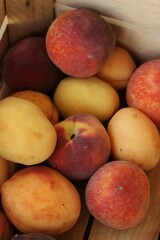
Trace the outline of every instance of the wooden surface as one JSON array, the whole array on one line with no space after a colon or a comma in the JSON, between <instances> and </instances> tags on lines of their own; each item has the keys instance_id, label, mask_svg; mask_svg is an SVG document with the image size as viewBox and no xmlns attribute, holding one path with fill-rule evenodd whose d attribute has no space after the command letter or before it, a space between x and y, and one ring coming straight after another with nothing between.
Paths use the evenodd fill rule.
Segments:
<instances>
[{"instance_id":1,"label":"wooden surface","mask_svg":"<svg viewBox=\"0 0 160 240\"><path fill-rule=\"evenodd\" d=\"M0 42L0 59L2 58L8 47L8 35L6 30ZM5 17L6 16L5 9L4 1L0 1L0 27L1 27Z\"/></svg>"},{"instance_id":2,"label":"wooden surface","mask_svg":"<svg viewBox=\"0 0 160 240\"><path fill-rule=\"evenodd\" d=\"M146 60L155 57L160 57L159 53L160 51L160 36L159 32L160 26L160 3L158 0L148 1L150 0L142 1L129 1L125 0L105 1L88 0L81 2L81 0L56 0L59 11L64 10L64 6L58 4L63 3L74 7L85 6L97 10L100 14L109 16L110 17L109 21L113 22L113 27L116 32L118 42L130 49L136 56L142 60ZM160 164L158 165L147 173L151 184L151 199L149 211L147 216L143 222L135 228L127 230L116 230L105 226L95 220L91 223L92 221L86 207L84 198L85 184L78 188L82 197L82 211L79 220L73 229L64 234L57 236L57 240L138 240L157 240L160 229L160 189L159 185L160 179ZM34 35L45 35L47 29L54 17L54 5L52 0L47 0L43 1L37 0L6 0L6 8L9 21L8 33L11 45L17 41L27 36ZM8 45L8 36L6 31L0 43L0 56L2 56ZM0 0L0 24L2 24L5 14L5 9L3 0ZM0 92L0 96L4 97L7 92L7 88L3 85ZM118 22L112 21L116 19Z\"/></svg>"},{"instance_id":3,"label":"wooden surface","mask_svg":"<svg viewBox=\"0 0 160 240\"><path fill-rule=\"evenodd\" d=\"M33 35L40 35L44 36L48 28L49 24L53 21L54 15L53 0L47 0L43 1L37 0L6 0L6 8L9 21L9 35L10 43L13 44L17 41L25 37Z\"/></svg>"}]
</instances>

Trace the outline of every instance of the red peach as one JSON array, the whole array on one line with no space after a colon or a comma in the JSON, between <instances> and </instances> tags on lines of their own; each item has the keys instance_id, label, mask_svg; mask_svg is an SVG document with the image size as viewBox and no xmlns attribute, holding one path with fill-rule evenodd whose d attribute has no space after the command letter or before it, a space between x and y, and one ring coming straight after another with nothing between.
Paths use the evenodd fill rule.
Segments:
<instances>
[{"instance_id":1,"label":"red peach","mask_svg":"<svg viewBox=\"0 0 160 240\"><path fill-rule=\"evenodd\" d=\"M2 64L2 78L6 83L11 91L32 90L38 91L46 93L52 93L60 80L65 76L53 63L49 58L46 51L45 42L45 38L41 37L28 37L18 42L8 50L4 57Z\"/></svg>"},{"instance_id":2,"label":"red peach","mask_svg":"<svg viewBox=\"0 0 160 240\"><path fill-rule=\"evenodd\" d=\"M75 77L88 77L93 75L97 73L102 65L103 65L115 46L115 35L112 30L111 26L97 13L92 10L86 9L78 9L76 10L71 10L63 13L58 17L53 22L49 28L46 37L46 48L49 56L56 66L57 65L65 74Z\"/></svg>"},{"instance_id":3,"label":"red peach","mask_svg":"<svg viewBox=\"0 0 160 240\"><path fill-rule=\"evenodd\" d=\"M159 127L160 127L160 59L154 59L144 63L136 69L136 70L131 77L131 79L129 80L126 92L126 97L128 106L136 108L140 110L144 113Z\"/></svg>"},{"instance_id":4,"label":"red peach","mask_svg":"<svg viewBox=\"0 0 160 240\"><path fill-rule=\"evenodd\" d=\"M99 221L105 225L117 229L126 229L134 227L140 223L145 217L147 213L149 207L150 197L150 186L149 181L146 175L142 169L136 165L125 161L114 161L104 165L92 175L86 187L86 203L89 210L94 217Z\"/></svg>"},{"instance_id":5,"label":"red peach","mask_svg":"<svg viewBox=\"0 0 160 240\"><path fill-rule=\"evenodd\" d=\"M71 179L79 180L83 180L89 178L97 169L108 161L110 155L111 147L110 140L108 134L106 130L102 124L97 118L90 114L77 114L67 118L54 126L57 134L57 141L56 148L53 154L49 157L48 161L51 166L59 171L67 177Z\"/></svg>"}]
</instances>

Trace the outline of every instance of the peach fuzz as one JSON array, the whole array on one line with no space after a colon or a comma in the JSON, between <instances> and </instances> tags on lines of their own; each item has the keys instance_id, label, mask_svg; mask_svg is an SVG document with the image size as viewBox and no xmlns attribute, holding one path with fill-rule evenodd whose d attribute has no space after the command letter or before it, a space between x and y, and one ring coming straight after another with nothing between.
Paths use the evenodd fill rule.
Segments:
<instances>
[{"instance_id":1,"label":"peach fuzz","mask_svg":"<svg viewBox=\"0 0 160 240\"><path fill-rule=\"evenodd\" d=\"M111 147L110 140L108 134L106 130L102 124L97 118L92 115L88 114L78 114L70 117L62 121L55 125L55 129L57 134L57 142L55 150L48 160L49 164L54 168L61 172L62 174L71 179L80 180L88 179L96 170L108 161L110 155Z\"/></svg>"},{"instance_id":2,"label":"peach fuzz","mask_svg":"<svg viewBox=\"0 0 160 240\"><path fill-rule=\"evenodd\" d=\"M128 106L137 108L147 115L159 128L160 126L160 59L154 59L143 63L143 64L138 67L129 80L126 92L126 98Z\"/></svg>"},{"instance_id":3,"label":"peach fuzz","mask_svg":"<svg viewBox=\"0 0 160 240\"><path fill-rule=\"evenodd\" d=\"M130 78L136 68L136 64L132 56L129 51L119 46L116 46L111 54L99 71L96 75L99 78L107 82L108 83L118 91L125 89Z\"/></svg>"},{"instance_id":4,"label":"peach fuzz","mask_svg":"<svg viewBox=\"0 0 160 240\"><path fill-rule=\"evenodd\" d=\"M123 161L113 161L106 164L93 174L87 183L85 197L86 195L86 203L88 208L90 212L98 221L107 226L117 229L128 229L137 226L146 216L148 211L150 199L150 184L147 176L141 168L131 163Z\"/></svg>"},{"instance_id":5,"label":"peach fuzz","mask_svg":"<svg viewBox=\"0 0 160 240\"><path fill-rule=\"evenodd\" d=\"M20 232L25 233L30 233L37 232L46 234L51 235L57 235L68 230L74 226L77 221L80 214L81 208L81 204L80 197L78 192L72 183L57 171L50 168L46 166L41 166L39 165L25 168L16 172L13 176L2 185L1 192L1 199L3 208L8 218L11 222Z\"/></svg>"},{"instance_id":6,"label":"peach fuzz","mask_svg":"<svg viewBox=\"0 0 160 240\"><path fill-rule=\"evenodd\" d=\"M53 21L48 30L46 37L46 47L48 54L50 58L54 63L57 66L65 73L70 76L77 77L88 77L93 75L97 73L100 68L108 57L112 51L115 45L115 35L111 27L99 14L92 10L86 9L77 9L64 12Z\"/></svg>"}]
</instances>

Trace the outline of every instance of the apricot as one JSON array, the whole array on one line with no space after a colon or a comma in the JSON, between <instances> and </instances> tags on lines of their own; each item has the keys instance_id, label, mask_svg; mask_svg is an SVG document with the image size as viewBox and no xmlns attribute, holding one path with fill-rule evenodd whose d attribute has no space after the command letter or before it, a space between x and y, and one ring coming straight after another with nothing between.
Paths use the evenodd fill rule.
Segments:
<instances>
[{"instance_id":1,"label":"apricot","mask_svg":"<svg viewBox=\"0 0 160 240\"><path fill-rule=\"evenodd\" d=\"M139 166L145 170L149 170L155 167L159 163L160 157L160 138L158 130L156 126L144 113L137 109L129 107L126 107L121 109L114 114L110 120L108 124L108 132L111 142L112 149L111 150L111 154L114 159L123 160L131 162Z\"/></svg>"},{"instance_id":2,"label":"apricot","mask_svg":"<svg viewBox=\"0 0 160 240\"><path fill-rule=\"evenodd\" d=\"M115 45L116 38L111 26L97 13L95 11L87 9L78 9L74 10L71 10L63 13L53 21L48 30L46 37L46 48L49 56L56 66L58 66L62 71L68 75L76 77L88 77L93 75L97 73L100 68L111 53Z\"/></svg>"},{"instance_id":3,"label":"apricot","mask_svg":"<svg viewBox=\"0 0 160 240\"><path fill-rule=\"evenodd\" d=\"M1 192L2 205L5 212L11 222L20 232L25 233L42 233L50 235L57 235L66 231L73 227L76 223L79 217L81 209L81 202L79 194L77 190L71 182L61 174L57 171L48 167L39 165L37 166L27 167L17 172L9 179L2 185Z\"/></svg>"},{"instance_id":4,"label":"apricot","mask_svg":"<svg viewBox=\"0 0 160 240\"><path fill-rule=\"evenodd\" d=\"M59 114L57 109L53 103L50 97L47 95L43 93L35 91L27 90L23 90L25 91L19 91L12 94L11 96L20 98L28 100L34 103L41 109L48 119L53 125L57 123L58 123L59 119Z\"/></svg>"},{"instance_id":5,"label":"apricot","mask_svg":"<svg viewBox=\"0 0 160 240\"><path fill-rule=\"evenodd\" d=\"M14 162L26 165L30 165L37 164L44 161L51 155L55 148L57 138L56 133L54 127L42 111L37 105L32 102L25 99L10 96L0 101L0 154L3 158L8 160Z\"/></svg>"},{"instance_id":6,"label":"apricot","mask_svg":"<svg viewBox=\"0 0 160 240\"><path fill-rule=\"evenodd\" d=\"M107 83L101 80L94 76L86 78L76 78L68 77L62 80L58 85L54 93L53 101L61 117L65 118L75 114L83 113L87 113L92 114L98 118L102 122L107 120L118 110L120 102L118 93L114 88Z\"/></svg>"},{"instance_id":7,"label":"apricot","mask_svg":"<svg viewBox=\"0 0 160 240\"><path fill-rule=\"evenodd\" d=\"M136 68L136 64L130 52L123 48L118 46L116 46L111 54L99 71L96 75L99 78L107 82L108 83L118 91L125 89L130 78Z\"/></svg>"}]
</instances>

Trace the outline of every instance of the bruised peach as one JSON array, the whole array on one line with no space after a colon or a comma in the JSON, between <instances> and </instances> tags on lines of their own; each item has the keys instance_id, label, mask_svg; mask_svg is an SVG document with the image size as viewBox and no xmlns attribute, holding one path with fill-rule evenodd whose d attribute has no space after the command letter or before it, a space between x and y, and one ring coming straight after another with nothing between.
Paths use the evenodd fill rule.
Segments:
<instances>
[{"instance_id":1,"label":"bruised peach","mask_svg":"<svg viewBox=\"0 0 160 240\"><path fill-rule=\"evenodd\" d=\"M56 66L57 65L65 74L75 77L88 77L93 75L97 73L100 68L108 57L112 51L115 45L115 35L112 30L111 26L97 13L92 10L86 9L79 9L75 10L71 10L63 13L58 17L53 22L49 28L46 37L46 48L49 56Z\"/></svg>"}]
</instances>

